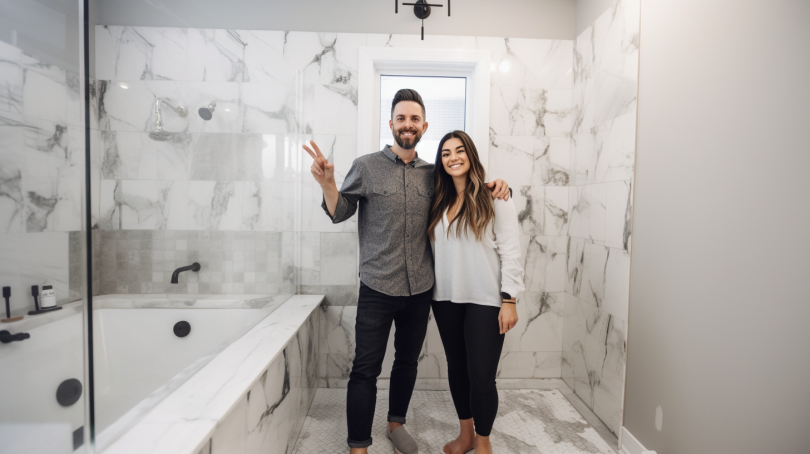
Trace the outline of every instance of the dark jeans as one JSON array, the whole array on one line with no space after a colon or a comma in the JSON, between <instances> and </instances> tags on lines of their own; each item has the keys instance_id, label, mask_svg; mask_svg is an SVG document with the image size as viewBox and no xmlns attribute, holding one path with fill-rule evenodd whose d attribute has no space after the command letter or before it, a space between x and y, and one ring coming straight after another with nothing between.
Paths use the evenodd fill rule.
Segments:
<instances>
[{"instance_id":1,"label":"dark jeans","mask_svg":"<svg viewBox=\"0 0 810 454\"><path fill-rule=\"evenodd\" d=\"M348 443L351 448L369 447L372 443L371 433L376 403L377 386L376 381L380 374L392 323L396 326L394 343L395 355L390 381L388 422L405 423L405 418L416 380L418 359L426 336L432 290L412 296L393 297L374 290L361 283L359 294L355 329L356 339L355 357L348 385L347 398Z\"/></svg>"},{"instance_id":2,"label":"dark jeans","mask_svg":"<svg viewBox=\"0 0 810 454\"><path fill-rule=\"evenodd\" d=\"M444 348L448 365L448 379L452 398L460 420L474 419L476 433L482 436L489 436L498 411L498 396L495 378L505 335L499 333L500 329L498 319L500 308L470 303L457 303L446 301L432 301L433 312Z\"/></svg>"}]
</instances>

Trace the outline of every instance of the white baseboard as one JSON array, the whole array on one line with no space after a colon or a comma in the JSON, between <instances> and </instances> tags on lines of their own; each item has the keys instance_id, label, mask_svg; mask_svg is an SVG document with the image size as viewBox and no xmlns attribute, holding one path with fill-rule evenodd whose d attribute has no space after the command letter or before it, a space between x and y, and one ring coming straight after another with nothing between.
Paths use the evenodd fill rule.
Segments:
<instances>
[{"instance_id":1,"label":"white baseboard","mask_svg":"<svg viewBox=\"0 0 810 454\"><path fill-rule=\"evenodd\" d=\"M622 427L621 438L621 454L656 454L655 451L650 451L646 450L642 444L624 427Z\"/></svg>"}]
</instances>

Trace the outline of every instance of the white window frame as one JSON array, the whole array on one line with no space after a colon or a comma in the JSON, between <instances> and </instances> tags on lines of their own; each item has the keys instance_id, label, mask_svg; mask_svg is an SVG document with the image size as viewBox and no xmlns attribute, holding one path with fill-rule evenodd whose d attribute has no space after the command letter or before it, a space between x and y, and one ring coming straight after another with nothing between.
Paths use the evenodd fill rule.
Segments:
<instances>
[{"instance_id":1,"label":"white window frame","mask_svg":"<svg viewBox=\"0 0 810 454\"><path fill-rule=\"evenodd\" d=\"M360 47L359 51L358 72L358 156L379 151L380 74L393 75L449 76L467 77L467 92L465 129L477 146L479 157L485 169L488 168L489 134L490 76L490 51L473 49L449 49L383 48ZM435 156L422 156L426 161L432 162ZM428 111L427 120L430 124L430 115Z\"/></svg>"}]
</instances>

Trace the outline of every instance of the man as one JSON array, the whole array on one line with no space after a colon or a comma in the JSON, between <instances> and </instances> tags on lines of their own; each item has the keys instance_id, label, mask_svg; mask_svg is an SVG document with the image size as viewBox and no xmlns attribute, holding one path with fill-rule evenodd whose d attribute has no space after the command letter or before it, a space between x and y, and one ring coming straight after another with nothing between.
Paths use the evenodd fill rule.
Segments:
<instances>
[{"instance_id":1,"label":"man","mask_svg":"<svg viewBox=\"0 0 810 454\"><path fill-rule=\"evenodd\" d=\"M336 188L333 164L328 162L313 141L311 149L304 144L304 149L314 158L311 173L322 188L324 199L322 206L334 223L344 222L354 214L359 203L360 286L356 322L356 350L348 388L347 405L348 443L352 454L365 454L372 443L371 431L376 401L376 381L381 371L391 324L395 324L395 359L391 373L388 421L389 437L400 454L416 454L418 450L416 443L403 426L416 379L418 359L426 334L434 276L432 255L427 235L427 221L434 191L433 174L434 165L419 158L414 149L427 128L424 105L420 95L413 89L402 89L397 92L392 103L390 126L396 143L378 152L357 158L353 163L340 191ZM495 188L492 196L508 199L508 186L499 180L487 185Z\"/></svg>"}]
</instances>

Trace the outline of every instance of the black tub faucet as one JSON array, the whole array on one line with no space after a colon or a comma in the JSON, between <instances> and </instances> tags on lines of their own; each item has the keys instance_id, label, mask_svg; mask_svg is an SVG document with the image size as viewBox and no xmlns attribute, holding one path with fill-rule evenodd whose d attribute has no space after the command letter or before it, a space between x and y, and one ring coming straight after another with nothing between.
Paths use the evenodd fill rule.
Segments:
<instances>
[{"instance_id":1,"label":"black tub faucet","mask_svg":"<svg viewBox=\"0 0 810 454\"><path fill-rule=\"evenodd\" d=\"M171 284L177 284L178 282L179 273L186 271L191 271L198 272L201 267L197 261L192 264L184 267L177 268L173 273L171 279Z\"/></svg>"}]
</instances>

